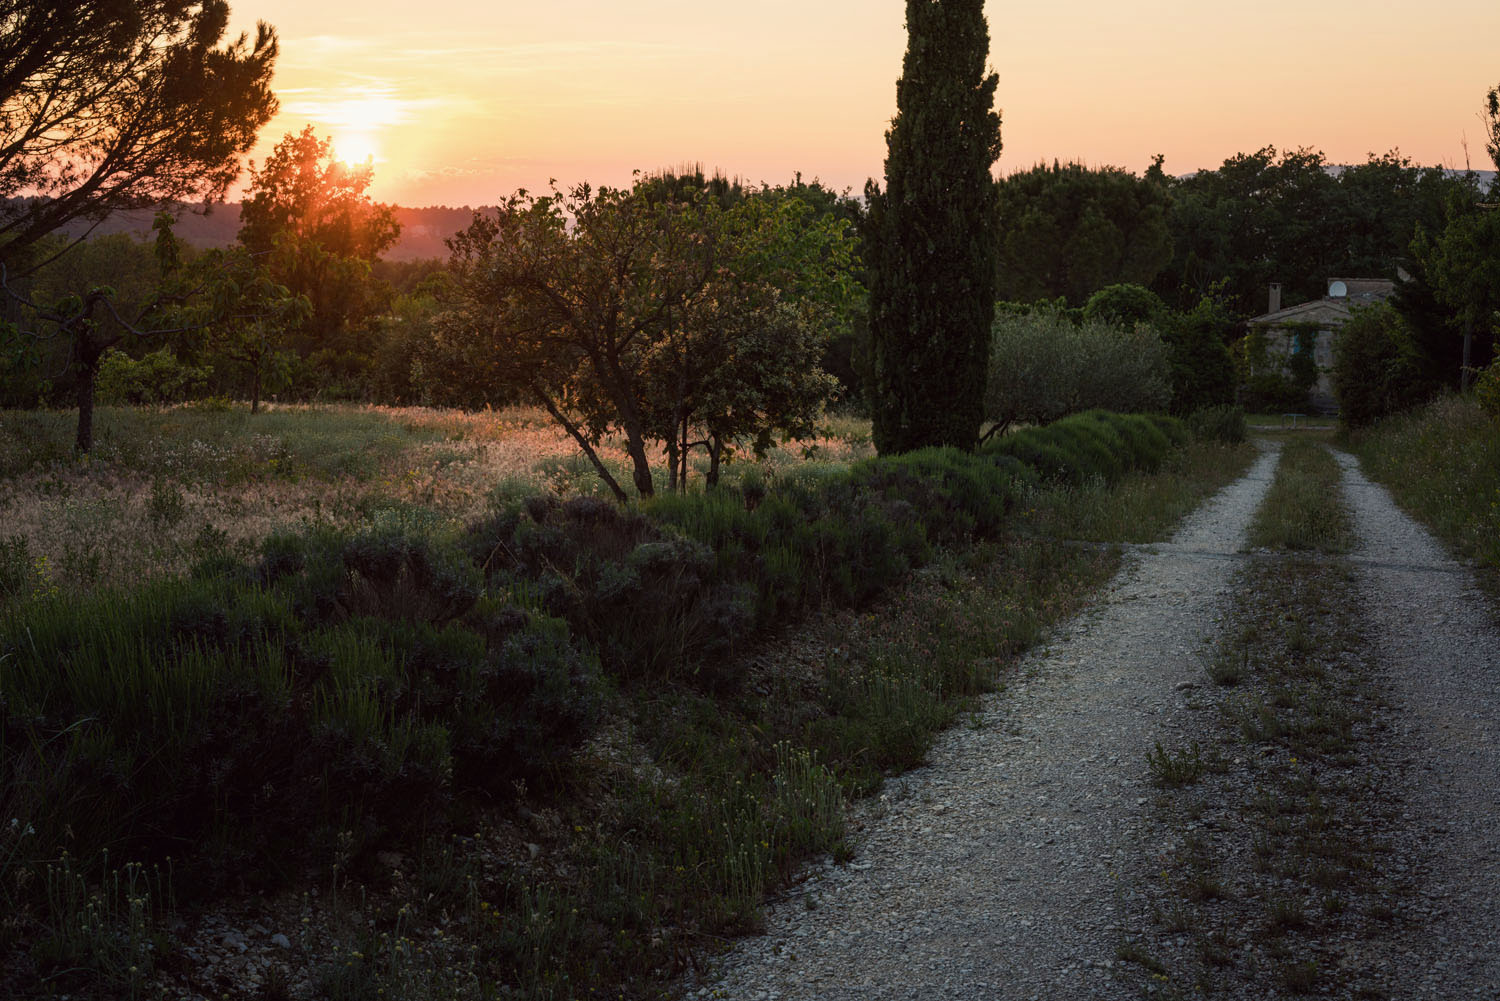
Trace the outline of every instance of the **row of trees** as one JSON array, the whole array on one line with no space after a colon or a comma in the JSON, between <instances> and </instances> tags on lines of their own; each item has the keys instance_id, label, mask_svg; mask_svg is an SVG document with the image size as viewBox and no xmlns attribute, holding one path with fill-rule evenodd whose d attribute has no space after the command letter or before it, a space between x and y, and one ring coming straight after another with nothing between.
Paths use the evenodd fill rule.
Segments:
<instances>
[{"instance_id":1,"label":"row of trees","mask_svg":"<svg viewBox=\"0 0 1500 1001\"><path fill-rule=\"evenodd\" d=\"M868 184L864 205L811 183L757 189L699 172L639 178L630 188L513 195L451 240L452 260L397 273L378 259L400 233L392 210L369 199L371 167L341 163L311 129L286 137L252 176L237 249L201 254L180 246L163 218L154 247L64 248L46 233L62 220L169 197L221 195L241 154L275 106L266 85L276 49L272 30L224 44L225 4L134 0L105 18L93 4L66 24L49 5L16 2L0 9L20 60L0 88L12 141L0 163L1 191L41 194L5 202L0 232L9 359L32 372L70 371L56 382L7 380L5 403L33 402L67 388L80 407L79 448L90 446L94 380L107 360L121 373L150 350L155 374L178 364L212 389L258 399L267 388L473 405L531 400L554 414L621 497L625 491L595 452L606 433L624 436L636 492L654 492L648 453L666 451L669 487L684 483L694 451L708 454L711 481L732 451L807 431L835 391L863 395L882 452L940 443L972 447L982 424L995 299L1103 310L1123 338L1145 323L1166 348L1175 409L1219 402L1233 388L1226 350L1269 279L1308 296L1330 271L1379 272L1409 254L1413 276L1398 302L1409 320L1468 334L1431 343L1464 344L1469 364L1488 358L1493 336L1496 214L1477 209L1474 181L1414 166L1394 153L1336 173L1317 152L1261 150L1184 179L1169 179L1159 158L1145 176L1059 164L992 180L1002 142L981 0L908 0L909 43L888 142L885 185ZM93 47L135 32L126 56L92 55ZM1488 102L1493 136L1500 136L1496 94Z\"/></svg>"}]
</instances>

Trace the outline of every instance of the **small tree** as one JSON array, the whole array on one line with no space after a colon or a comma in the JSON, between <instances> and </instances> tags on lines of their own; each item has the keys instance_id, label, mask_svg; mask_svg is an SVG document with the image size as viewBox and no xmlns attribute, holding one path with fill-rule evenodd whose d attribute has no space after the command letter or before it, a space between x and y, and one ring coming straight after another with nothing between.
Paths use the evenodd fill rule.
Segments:
<instances>
[{"instance_id":1,"label":"small tree","mask_svg":"<svg viewBox=\"0 0 1500 1001\"><path fill-rule=\"evenodd\" d=\"M907 0L908 45L897 90L897 113L887 134L886 187L882 193L871 181L866 189L869 211L867 237L874 386L872 403L874 440L881 453L904 452L932 444L972 448L982 420L986 354L994 301L996 188L990 171L1001 151L1000 117L993 107L998 75L985 72L990 42L981 0Z\"/></svg>"},{"instance_id":2,"label":"small tree","mask_svg":"<svg viewBox=\"0 0 1500 1001\"><path fill-rule=\"evenodd\" d=\"M1125 412L1152 412L1165 410L1171 398L1170 369L1166 346L1157 332L1145 323L1124 327L1089 319L1077 325L1057 310L1045 309L1027 313L1009 312L997 317L993 326L984 416L994 424L985 437L1001 433L1016 422L1049 423L1070 414L1097 408Z\"/></svg>"},{"instance_id":3,"label":"small tree","mask_svg":"<svg viewBox=\"0 0 1500 1001\"><path fill-rule=\"evenodd\" d=\"M1422 362L1415 343L1400 314L1386 303L1355 309L1335 340L1332 379L1342 422L1355 427L1366 426L1384 417L1415 407L1432 396L1435 388L1422 379Z\"/></svg>"},{"instance_id":4,"label":"small tree","mask_svg":"<svg viewBox=\"0 0 1500 1001\"><path fill-rule=\"evenodd\" d=\"M0 288L21 317L20 322L0 325L8 365L15 370L39 366L46 346L60 345L65 368L72 368L78 416L74 448L81 454L92 450L97 379L104 354L121 342L154 340L200 328L206 316L201 295L207 285L180 264L181 256L168 214L162 213L157 216L156 256L162 271L154 287L136 297L123 298L114 286L90 283L82 294L36 297L11 287L0 265Z\"/></svg>"},{"instance_id":5,"label":"small tree","mask_svg":"<svg viewBox=\"0 0 1500 1001\"><path fill-rule=\"evenodd\" d=\"M240 243L254 254L262 255L273 281L308 299L310 307L300 329L300 348L308 352L327 347L336 348L353 327L384 303L384 285L372 279L371 264L398 240L401 228L390 206L373 202L367 192L374 176L371 163L352 165L335 158L330 140L318 138L311 125L299 134L286 134L258 170L252 163L250 184L241 211Z\"/></svg>"},{"instance_id":6,"label":"small tree","mask_svg":"<svg viewBox=\"0 0 1500 1001\"><path fill-rule=\"evenodd\" d=\"M681 485L687 452L702 444L715 464L732 441L803 429L829 383L815 365L822 343L820 303L839 301L824 285L848 281L844 263L851 257L843 226L817 229L805 244L797 208L727 208L697 190L668 196L647 180L628 190L577 186L569 194L514 195L450 241L456 300L440 334L439 380L471 403L529 398L541 406L571 435L618 499L628 496L594 448L607 434L622 434L637 494L654 494L649 445L666 445L673 485Z\"/></svg>"},{"instance_id":7,"label":"small tree","mask_svg":"<svg viewBox=\"0 0 1500 1001\"><path fill-rule=\"evenodd\" d=\"M248 373L252 415L258 413L263 389L267 381L285 373L290 361L283 349L287 333L307 318L312 309L306 296L293 295L287 287L274 281L268 269L243 249L216 253L206 266L217 275L215 292L218 302L218 318L209 328L209 348L212 354L237 366Z\"/></svg>"},{"instance_id":8,"label":"small tree","mask_svg":"<svg viewBox=\"0 0 1500 1001\"><path fill-rule=\"evenodd\" d=\"M1239 334L1240 321L1217 296L1210 294L1201 299L1191 311L1167 313L1162 322L1162 336L1167 346L1171 366L1172 411L1181 414L1232 403L1235 389L1234 361L1228 347L1229 340Z\"/></svg>"}]
</instances>

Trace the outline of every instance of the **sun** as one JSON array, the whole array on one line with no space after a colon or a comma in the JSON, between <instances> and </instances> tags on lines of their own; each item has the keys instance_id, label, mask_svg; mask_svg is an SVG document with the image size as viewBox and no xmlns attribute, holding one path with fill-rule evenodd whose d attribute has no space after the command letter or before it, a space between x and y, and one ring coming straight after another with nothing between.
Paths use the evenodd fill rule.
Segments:
<instances>
[{"instance_id":1,"label":"sun","mask_svg":"<svg viewBox=\"0 0 1500 1001\"><path fill-rule=\"evenodd\" d=\"M379 159L381 152L380 135L387 127L404 119L403 110L399 101L386 94L363 94L332 102L324 108L322 117L331 128L334 154L341 160L351 165Z\"/></svg>"},{"instance_id":2,"label":"sun","mask_svg":"<svg viewBox=\"0 0 1500 1001\"><path fill-rule=\"evenodd\" d=\"M378 159L379 146L374 135L370 132L350 130L339 130L332 137L332 152L335 158L349 166L361 165Z\"/></svg>"}]
</instances>

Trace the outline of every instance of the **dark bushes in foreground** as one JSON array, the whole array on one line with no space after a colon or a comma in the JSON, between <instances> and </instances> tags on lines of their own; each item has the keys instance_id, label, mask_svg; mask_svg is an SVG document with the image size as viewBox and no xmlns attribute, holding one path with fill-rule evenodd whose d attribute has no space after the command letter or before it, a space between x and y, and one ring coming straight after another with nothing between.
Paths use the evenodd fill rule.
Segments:
<instances>
[{"instance_id":1,"label":"dark bushes in foreground","mask_svg":"<svg viewBox=\"0 0 1500 1001\"><path fill-rule=\"evenodd\" d=\"M35 826L38 846L70 846L75 858L191 856L195 885L211 892L225 870L273 881L297 868L443 829L472 803L508 796L518 782L544 794L599 717L601 669L623 683L681 683L712 692L736 687L734 650L744 639L817 605L860 605L932 558L934 549L998 536L1019 493L1040 478L1070 481L1154 468L1187 433L1178 421L1092 412L1008 437L981 455L940 448L869 461L820 478L656 499L636 510L588 499L531 498L456 532L415 516L386 517L355 533L322 528L268 539L252 562L216 557L186 579L150 583L130 593L12 602L0 621L0 814Z\"/></svg>"},{"instance_id":2,"label":"dark bushes in foreground","mask_svg":"<svg viewBox=\"0 0 1500 1001\"><path fill-rule=\"evenodd\" d=\"M39 844L70 845L75 857L91 858L107 846L134 858L197 855L194 885L211 890L224 871L273 874L321 855L342 836L345 852L405 837L438 821L456 794L507 795L514 781L546 777L588 733L598 703L593 652L574 642L565 623L501 599L479 599L474 569L425 537L388 526L345 537L323 532L271 540L258 567L244 568L237 579L192 579L151 583L134 592L41 602L15 608L0 625L4 761L0 808L36 827Z\"/></svg>"}]
</instances>

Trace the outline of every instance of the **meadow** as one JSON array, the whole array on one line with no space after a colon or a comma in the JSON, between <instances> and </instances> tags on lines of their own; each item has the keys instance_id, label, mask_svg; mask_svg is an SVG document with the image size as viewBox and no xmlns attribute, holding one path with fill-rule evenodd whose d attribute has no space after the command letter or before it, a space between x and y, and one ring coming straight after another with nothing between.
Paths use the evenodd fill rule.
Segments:
<instances>
[{"instance_id":1,"label":"meadow","mask_svg":"<svg viewBox=\"0 0 1500 1001\"><path fill-rule=\"evenodd\" d=\"M217 400L162 408L101 407L97 446L82 458L73 454L73 415L65 411L0 411L0 534L11 576L28 569L29 587L85 588L181 571L218 546L248 552L269 534L316 525L349 526L384 511L418 507L454 524L478 516L495 504L542 491L564 498L606 495L603 485L571 439L540 409L519 407L483 412L359 405L270 404L257 416ZM834 418L820 437L778 445L754 462L730 463L724 475L730 484L748 467L764 479L818 463L847 464L874 455L867 421ZM618 476L630 464L618 440L605 440L599 454ZM701 484L706 461L691 470Z\"/></svg>"}]
</instances>

